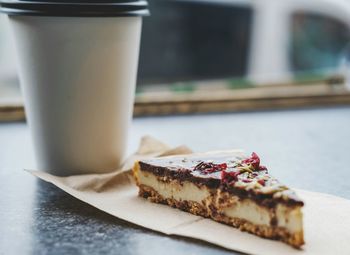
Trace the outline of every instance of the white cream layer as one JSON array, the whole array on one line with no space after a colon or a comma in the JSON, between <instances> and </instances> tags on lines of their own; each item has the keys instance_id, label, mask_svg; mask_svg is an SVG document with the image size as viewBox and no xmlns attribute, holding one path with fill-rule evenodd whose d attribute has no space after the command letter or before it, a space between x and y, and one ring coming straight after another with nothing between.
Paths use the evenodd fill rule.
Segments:
<instances>
[{"instance_id":1,"label":"white cream layer","mask_svg":"<svg viewBox=\"0 0 350 255\"><path fill-rule=\"evenodd\" d=\"M180 201L187 200L196 202L202 204L203 201L209 201L210 193L208 189L204 187L200 188L190 182L185 182L181 185L175 182L164 182L158 181L157 177L151 173L140 171L139 172L138 176L140 184L146 185L152 188L165 198L171 198ZM251 200L240 200L223 210L224 214L229 217L243 219L257 225L265 225L270 226L271 218L272 216L270 211L265 207L261 207ZM276 207L276 215L279 227L283 227L292 233L302 231L302 215L299 207L293 208L292 209L281 204Z\"/></svg>"},{"instance_id":2,"label":"white cream layer","mask_svg":"<svg viewBox=\"0 0 350 255\"><path fill-rule=\"evenodd\" d=\"M210 196L209 190L204 187L200 188L190 182L186 182L182 185L175 183L170 183L162 182L158 181L156 177L151 173L139 171L139 182L144 185L151 187L155 190L162 196L165 198L172 198L178 201L189 200L187 201L192 201L200 203L204 200Z\"/></svg>"}]
</instances>

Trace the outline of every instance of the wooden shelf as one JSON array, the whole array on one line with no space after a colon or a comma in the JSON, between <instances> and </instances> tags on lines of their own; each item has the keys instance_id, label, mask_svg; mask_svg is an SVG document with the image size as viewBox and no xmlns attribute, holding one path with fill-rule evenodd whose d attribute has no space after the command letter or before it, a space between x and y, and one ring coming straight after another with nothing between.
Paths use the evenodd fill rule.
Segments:
<instances>
[{"instance_id":1,"label":"wooden shelf","mask_svg":"<svg viewBox=\"0 0 350 255\"><path fill-rule=\"evenodd\" d=\"M202 82L196 82L196 90L186 91L176 91L170 90L165 86L160 87L150 86L143 89L142 93L137 94L135 101L134 116L149 116L179 114L206 113L247 111L279 109L332 106L341 105L350 105L350 93L344 85L343 80L336 80L325 80L310 84L289 84L271 85L240 89L231 89L224 86L222 81ZM17 99L12 103L8 101L0 103L0 121L16 121L25 119L25 114L21 100Z\"/></svg>"}]
</instances>

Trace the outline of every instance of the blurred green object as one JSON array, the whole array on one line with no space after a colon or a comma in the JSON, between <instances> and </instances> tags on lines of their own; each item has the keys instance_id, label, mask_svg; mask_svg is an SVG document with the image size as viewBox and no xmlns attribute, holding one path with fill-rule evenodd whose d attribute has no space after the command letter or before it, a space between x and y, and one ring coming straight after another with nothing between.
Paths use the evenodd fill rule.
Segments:
<instances>
[{"instance_id":1,"label":"blurred green object","mask_svg":"<svg viewBox=\"0 0 350 255\"><path fill-rule=\"evenodd\" d=\"M305 83L312 83L317 82L323 80L327 80L328 77L329 79L329 74L323 71L316 71L316 70L314 71L296 72L294 75L293 79L296 85L301 84L305 85Z\"/></svg>"},{"instance_id":2,"label":"blurred green object","mask_svg":"<svg viewBox=\"0 0 350 255\"><path fill-rule=\"evenodd\" d=\"M174 92L181 93L187 93L192 92L196 90L196 87L194 82L178 82L170 85L170 90Z\"/></svg>"},{"instance_id":3,"label":"blurred green object","mask_svg":"<svg viewBox=\"0 0 350 255\"><path fill-rule=\"evenodd\" d=\"M251 88L255 87L255 84L249 80L244 78L232 78L227 80L227 84L229 89L238 89L247 88Z\"/></svg>"}]
</instances>

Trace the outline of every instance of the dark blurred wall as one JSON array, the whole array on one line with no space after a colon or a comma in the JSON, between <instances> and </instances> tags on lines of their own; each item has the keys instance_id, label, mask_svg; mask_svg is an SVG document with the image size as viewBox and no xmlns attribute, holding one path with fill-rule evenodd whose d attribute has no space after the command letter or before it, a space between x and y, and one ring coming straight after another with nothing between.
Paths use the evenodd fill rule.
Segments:
<instances>
[{"instance_id":1,"label":"dark blurred wall","mask_svg":"<svg viewBox=\"0 0 350 255\"><path fill-rule=\"evenodd\" d=\"M144 19L139 69L138 84L145 84L192 80L197 79L213 79L245 75L247 68L247 64L251 25L252 11L248 8L225 5L212 2L187 1L149 0L151 16Z\"/></svg>"}]
</instances>

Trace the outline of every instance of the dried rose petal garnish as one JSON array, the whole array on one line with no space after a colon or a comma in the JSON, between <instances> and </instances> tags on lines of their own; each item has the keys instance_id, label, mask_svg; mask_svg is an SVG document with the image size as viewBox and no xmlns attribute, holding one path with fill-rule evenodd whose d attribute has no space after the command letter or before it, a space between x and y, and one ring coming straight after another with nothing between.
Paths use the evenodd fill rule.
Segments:
<instances>
[{"instance_id":1,"label":"dried rose petal garnish","mask_svg":"<svg viewBox=\"0 0 350 255\"><path fill-rule=\"evenodd\" d=\"M234 182L238 181L238 175L241 173L238 171L234 172L230 172L222 171L221 174L221 182L225 184L230 184Z\"/></svg>"},{"instance_id":2,"label":"dried rose petal garnish","mask_svg":"<svg viewBox=\"0 0 350 255\"><path fill-rule=\"evenodd\" d=\"M195 166L194 170L198 170L199 171L203 174L208 174L216 172L223 171L227 169L227 164L225 163L220 164L216 164L209 162L200 162L199 164Z\"/></svg>"},{"instance_id":3,"label":"dried rose petal garnish","mask_svg":"<svg viewBox=\"0 0 350 255\"><path fill-rule=\"evenodd\" d=\"M260 159L258 155L254 152L253 152L250 158L244 159L241 163L246 165L251 166L252 170L258 171L261 170L266 170L268 169L264 166L260 165Z\"/></svg>"},{"instance_id":4,"label":"dried rose petal garnish","mask_svg":"<svg viewBox=\"0 0 350 255\"><path fill-rule=\"evenodd\" d=\"M267 167L262 165L260 165L259 168L259 170L267 170Z\"/></svg>"},{"instance_id":5,"label":"dried rose petal garnish","mask_svg":"<svg viewBox=\"0 0 350 255\"><path fill-rule=\"evenodd\" d=\"M260 178L257 182L263 186L265 186L265 180L261 179Z\"/></svg>"}]
</instances>

